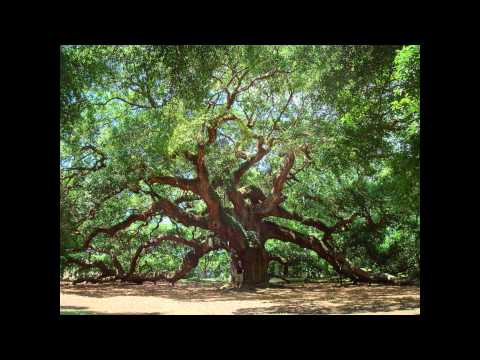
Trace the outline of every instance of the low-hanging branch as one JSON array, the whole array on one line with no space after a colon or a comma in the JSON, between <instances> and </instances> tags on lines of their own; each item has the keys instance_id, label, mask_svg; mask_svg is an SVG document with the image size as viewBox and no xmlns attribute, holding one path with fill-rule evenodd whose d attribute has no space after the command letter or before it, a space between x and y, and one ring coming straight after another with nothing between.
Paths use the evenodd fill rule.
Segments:
<instances>
[{"instance_id":1,"label":"low-hanging branch","mask_svg":"<svg viewBox=\"0 0 480 360\"><path fill-rule=\"evenodd\" d=\"M95 261L90 263L78 258L74 258L72 257L66 256L65 263L67 264L71 264L76 265L82 270L86 270L97 269L105 276L114 276L115 272L107 266L104 262L100 261Z\"/></svg>"},{"instance_id":2,"label":"low-hanging branch","mask_svg":"<svg viewBox=\"0 0 480 360\"><path fill-rule=\"evenodd\" d=\"M102 261L97 261L90 263L80 259L68 257L66 261L69 264L73 264L79 266L82 270L99 269L101 273L98 277L80 277L73 282L78 283L83 281L95 283L100 281L104 278L109 277L111 281L116 280L120 280L124 282L131 282L139 284L148 281L154 282L159 281L166 281L173 285L180 279L185 277L191 270L197 266L200 258L209 252L224 248L219 241L212 244L207 241L200 242L206 238L198 238L195 242L176 235L163 235L149 240L138 247L130 261L128 271L124 270L114 252L110 251L99 251L110 256L115 270ZM158 273L153 276L146 275L141 273L136 273L136 269L139 261L142 255L147 250L158 246L166 241L169 241L187 246L193 248L185 255L180 268L173 275L169 276L165 273Z\"/></svg>"},{"instance_id":3,"label":"low-hanging branch","mask_svg":"<svg viewBox=\"0 0 480 360\"><path fill-rule=\"evenodd\" d=\"M202 245L199 243L194 241L190 241L178 236L174 235L164 235L166 236L161 236L150 240L140 245L137 249L134 255L131 260L129 270L127 274L128 277L131 277L135 271L140 257L143 252L154 247L159 246L162 242L166 241L170 241L176 243L182 244L193 248L198 252L202 250Z\"/></svg>"},{"instance_id":4,"label":"low-hanging branch","mask_svg":"<svg viewBox=\"0 0 480 360\"><path fill-rule=\"evenodd\" d=\"M354 266L341 254L333 250L332 245L322 239L318 239L312 236L308 236L269 221L263 221L262 228L263 236L293 243L305 248L313 250L321 257L331 264L337 272L348 276L354 280L368 282L372 281L372 275Z\"/></svg>"},{"instance_id":5,"label":"low-hanging branch","mask_svg":"<svg viewBox=\"0 0 480 360\"><path fill-rule=\"evenodd\" d=\"M146 221L153 216L161 212L187 226L197 226L205 229L209 229L209 223L207 219L196 215L188 213L173 203L166 199L159 199L158 201L154 202L148 210L139 214L133 214L129 216L123 221L109 228L96 228L88 235L83 244L83 249L88 249L93 239L98 235L102 233L111 237L121 230L128 228L132 224L137 221Z\"/></svg>"}]
</instances>

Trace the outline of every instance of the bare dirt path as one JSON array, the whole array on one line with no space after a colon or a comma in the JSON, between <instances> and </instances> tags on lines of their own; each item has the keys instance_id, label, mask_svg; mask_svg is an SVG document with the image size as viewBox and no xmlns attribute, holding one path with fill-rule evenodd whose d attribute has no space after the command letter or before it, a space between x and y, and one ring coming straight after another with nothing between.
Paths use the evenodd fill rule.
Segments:
<instances>
[{"instance_id":1,"label":"bare dirt path","mask_svg":"<svg viewBox=\"0 0 480 360\"><path fill-rule=\"evenodd\" d=\"M216 315L275 314L387 314L416 315L420 314L420 288L415 286L345 285L326 283L289 284L280 287L240 291L220 290L221 284L185 283L177 283L174 288L166 284L146 284L140 285L118 284L102 284L72 285L61 282L60 291L61 314L141 314L164 315Z\"/></svg>"}]
</instances>

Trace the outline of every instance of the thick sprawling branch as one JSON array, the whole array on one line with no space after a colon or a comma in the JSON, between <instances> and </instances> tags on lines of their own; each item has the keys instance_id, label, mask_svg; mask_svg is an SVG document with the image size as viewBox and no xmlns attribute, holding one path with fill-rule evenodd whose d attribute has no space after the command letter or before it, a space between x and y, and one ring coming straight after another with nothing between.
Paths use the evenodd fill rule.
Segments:
<instances>
[{"instance_id":1,"label":"thick sprawling branch","mask_svg":"<svg viewBox=\"0 0 480 360\"><path fill-rule=\"evenodd\" d=\"M209 182L209 177L205 162L205 144L198 144L198 152L196 158L196 168L198 180L198 193L206 203L209 215L210 220L214 222L219 223L220 221L221 207L220 199L212 187Z\"/></svg>"},{"instance_id":2,"label":"thick sprawling branch","mask_svg":"<svg viewBox=\"0 0 480 360\"><path fill-rule=\"evenodd\" d=\"M100 276L94 277L82 277L78 279L73 283L76 283L86 281L93 282L97 282L101 279L107 277L113 277L117 275L114 270L109 268L106 264L100 261L95 261L91 263L85 261L77 258L67 257L65 263L68 264L73 264L78 266L82 270L98 269L101 273Z\"/></svg>"},{"instance_id":3,"label":"thick sprawling branch","mask_svg":"<svg viewBox=\"0 0 480 360\"><path fill-rule=\"evenodd\" d=\"M295 160L295 156L293 151L289 151L285 156L284 163L274 180L273 187L270 195L264 200L260 206L257 206L256 211L255 211L257 215L262 217L269 216L268 214L275 210L275 209L283 200L282 191L287 178L289 172L293 166Z\"/></svg>"},{"instance_id":4,"label":"thick sprawling branch","mask_svg":"<svg viewBox=\"0 0 480 360\"><path fill-rule=\"evenodd\" d=\"M178 236L172 235L164 235L166 236L161 236L150 240L140 245L137 249L134 255L131 260L129 269L127 277L131 277L135 271L139 260L142 253L146 250L155 247L159 245L165 241L170 241L181 244L189 246L195 249L202 248L200 244L196 242L187 240Z\"/></svg>"},{"instance_id":5,"label":"thick sprawling branch","mask_svg":"<svg viewBox=\"0 0 480 360\"><path fill-rule=\"evenodd\" d=\"M349 218L345 219L341 219L336 223L332 226L329 226L320 220L316 219L306 218L295 212L291 212L287 210L281 206L277 206L265 215L269 216L273 216L296 221L304 225L313 227L325 233L330 234L338 231L343 229L347 226L353 222L358 215L357 213L352 214Z\"/></svg>"},{"instance_id":6,"label":"thick sprawling branch","mask_svg":"<svg viewBox=\"0 0 480 360\"><path fill-rule=\"evenodd\" d=\"M178 236L172 235L166 235L151 240L141 245L136 251L131 261L127 279L133 279L138 282L149 281L165 280L173 284L180 279L185 277L191 270L197 266L200 258L207 253L221 248L220 244L210 245L206 242L201 243L197 241L188 240ZM181 268L178 270L170 277L164 274L158 274L154 277L147 277L139 275L135 276L134 275L140 256L146 250L157 246L166 241L171 241L175 243L182 244L191 247L191 251L187 253L183 260Z\"/></svg>"},{"instance_id":7,"label":"thick sprawling branch","mask_svg":"<svg viewBox=\"0 0 480 360\"><path fill-rule=\"evenodd\" d=\"M198 196L194 195L185 194L174 200L175 204L190 203L197 200L201 200L200 199Z\"/></svg>"},{"instance_id":8,"label":"thick sprawling branch","mask_svg":"<svg viewBox=\"0 0 480 360\"><path fill-rule=\"evenodd\" d=\"M200 258L208 252L223 248L220 242L214 242L204 241L200 242L201 238L194 241L190 240L174 235L164 235L150 240L140 245L131 259L128 271L125 271L114 253L109 251L94 250L110 255L113 264L116 270L110 268L104 263L100 261L96 261L91 263L78 259L69 257L66 262L68 264L74 264L78 266L82 269L99 269L102 274L98 277L83 277L76 280L75 283L86 281L95 283L106 277L111 277L111 280L119 280L140 283L147 281L157 281L162 280L167 281L173 284L180 279L185 277L193 268L197 266ZM158 273L153 276L139 273L136 273L138 263L142 255L147 250L158 246L165 241L169 241L191 247L193 249L188 252L184 258L180 269L170 276L166 274Z\"/></svg>"},{"instance_id":9,"label":"thick sprawling branch","mask_svg":"<svg viewBox=\"0 0 480 360\"><path fill-rule=\"evenodd\" d=\"M308 236L295 231L267 221L263 221L261 230L264 237L271 238L294 243L304 248L310 249L316 252L321 257L327 261L338 273L346 275L356 281L366 281L368 282L373 280L372 276L368 273L360 269L355 267L341 254L335 251L332 246L322 239L318 239L312 236Z\"/></svg>"},{"instance_id":10,"label":"thick sprawling branch","mask_svg":"<svg viewBox=\"0 0 480 360\"><path fill-rule=\"evenodd\" d=\"M340 274L348 277L354 281L383 283L388 284L409 284L410 280L401 280L389 277L382 273L374 274L365 271L360 268L353 266L344 255L339 252L335 251L334 247L325 240L331 236L328 232L321 240L314 237L305 235L290 229L278 225L267 221L263 221L261 230L264 237L277 239L294 243L302 247L310 249L316 252L320 257L324 259Z\"/></svg>"},{"instance_id":11,"label":"thick sprawling branch","mask_svg":"<svg viewBox=\"0 0 480 360\"><path fill-rule=\"evenodd\" d=\"M101 261L97 261L90 263L89 263L80 259L75 258L67 257L66 262L66 264L73 264L78 266L82 269L98 269L103 273L108 273L112 271Z\"/></svg>"},{"instance_id":12,"label":"thick sprawling branch","mask_svg":"<svg viewBox=\"0 0 480 360\"><path fill-rule=\"evenodd\" d=\"M238 169L234 171L231 181L230 185L227 191L228 196L234 207L235 212L239 218L243 221L245 221L248 215L243 195L237 188L241 178L253 165L257 163L268 153L268 149L264 148L264 141L262 137L257 140L257 150L256 154L252 156L247 160L240 165Z\"/></svg>"},{"instance_id":13,"label":"thick sprawling branch","mask_svg":"<svg viewBox=\"0 0 480 360\"><path fill-rule=\"evenodd\" d=\"M255 206L258 205L266 199L266 197L261 189L257 187L253 186L248 186L250 187L245 188L243 192L243 197L250 200L251 204Z\"/></svg>"},{"instance_id":14,"label":"thick sprawling branch","mask_svg":"<svg viewBox=\"0 0 480 360\"><path fill-rule=\"evenodd\" d=\"M257 141L257 150L256 154L252 156L246 161L241 164L237 170L233 172L232 183L233 187L236 188L241 178L251 167L257 163L268 153L269 149L264 148L264 139L260 137Z\"/></svg>"},{"instance_id":15,"label":"thick sprawling branch","mask_svg":"<svg viewBox=\"0 0 480 360\"><path fill-rule=\"evenodd\" d=\"M208 140L207 144L212 144L216 141L217 133L217 129L224 123L228 121L234 120L238 120L238 117L232 114L225 114L220 116L219 116L212 121L212 125L208 128Z\"/></svg>"},{"instance_id":16,"label":"thick sprawling branch","mask_svg":"<svg viewBox=\"0 0 480 360\"><path fill-rule=\"evenodd\" d=\"M143 213L139 214L133 214L129 216L123 221L111 227L107 228L95 228L87 237L84 242L83 247L85 249L89 248L92 241L97 235L102 233L107 235L111 237L115 235L119 231L128 228L132 224L137 221L145 221L152 216L157 213L158 209L154 203L149 209Z\"/></svg>"},{"instance_id":17,"label":"thick sprawling branch","mask_svg":"<svg viewBox=\"0 0 480 360\"><path fill-rule=\"evenodd\" d=\"M220 199L211 186L209 182L208 173L205 163L205 145L199 144L197 155L188 155L196 167L197 175L197 179L187 179L169 176L152 176L145 181L149 185L161 183L169 185L198 194L206 203L209 215L209 219L185 212L176 205L165 199L154 197L157 200L150 209L143 213L130 215L127 219L109 228L96 228L89 234L84 242L83 248L85 249L89 247L94 237L101 233L111 236L115 235L117 232L126 228L136 221L145 221L153 215L161 211L166 215L188 226L197 226L206 229L217 226L221 222L220 218L221 210Z\"/></svg>"},{"instance_id":18,"label":"thick sprawling branch","mask_svg":"<svg viewBox=\"0 0 480 360\"><path fill-rule=\"evenodd\" d=\"M287 181L289 180L293 180L299 182L301 181L297 179L297 175L299 174L309 167L313 162L313 160L309 152L309 145L306 144L300 148L304 154L304 160L302 165L295 172L291 172L287 177Z\"/></svg>"},{"instance_id":19,"label":"thick sprawling branch","mask_svg":"<svg viewBox=\"0 0 480 360\"><path fill-rule=\"evenodd\" d=\"M198 181L195 179L186 179L177 177L167 176L150 176L146 181L149 185L158 184L163 184L173 186L181 189L190 191L198 194Z\"/></svg>"},{"instance_id":20,"label":"thick sprawling branch","mask_svg":"<svg viewBox=\"0 0 480 360\"><path fill-rule=\"evenodd\" d=\"M186 212L173 203L165 199L161 199L154 204L156 209L171 218L187 226L196 226L205 229L209 229L209 222L207 218Z\"/></svg>"},{"instance_id":21,"label":"thick sprawling branch","mask_svg":"<svg viewBox=\"0 0 480 360\"><path fill-rule=\"evenodd\" d=\"M282 168L278 175L277 176L274 181L272 192L272 194L280 194L282 191L285 183L287 179L288 174L293 166L295 160L295 156L293 151L289 151L285 157L284 163Z\"/></svg>"},{"instance_id":22,"label":"thick sprawling branch","mask_svg":"<svg viewBox=\"0 0 480 360\"><path fill-rule=\"evenodd\" d=\"M323 232L331 232L331 228L321 221L312 219L306 218L294 212L290 212L281 206L277 206L271 210L266 216L273 216L291 220L297 221L305 225L314 227Z\"/></svg>"},{"instance_id":23,"label":"thick sprawling branch","mask_svg":"<svg viewBox=\"0 0 480 360\"><path fill-rule=\"evenodd\" d=\"M145 212L138 214L133 214L129 216L123 221L109 228L96 228L89 234L84 242L83 247L85 250L89 247L92 241L97 235L102 233L112 237L119 231L127 228L136 221L146 221L154 215L160 212L174 219L187 226L197 226L206 229L210 228L207 219L196 215L187 213L171 202L165 199L159 199L157 202L153 203L151 207Z\"/></svg>"}]
</instances>

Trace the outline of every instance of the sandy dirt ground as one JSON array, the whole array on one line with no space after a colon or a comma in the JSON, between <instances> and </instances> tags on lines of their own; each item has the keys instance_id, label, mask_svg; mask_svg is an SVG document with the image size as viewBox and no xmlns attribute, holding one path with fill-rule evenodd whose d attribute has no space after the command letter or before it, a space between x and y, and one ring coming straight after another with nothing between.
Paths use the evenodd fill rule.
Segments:
<instances>
[{"instance_id":1,"label":"sandy dirt ground","mask_svg":"<svg viewBox=\"0 0 480 360\"><path fill-rule=\"evenodd\" d=\"M66 283L60 283L60 305L62 314L140 314L163 315L273 315L300 314L304 315L329 314L365 314L420 315L420 288L413 286L353 285L344 285L329 283L287 284L280 287L249 290L220 290L221 284L187 283L178 283L173 287L167 284L153 284L149 283L141 285L119 284L81 284L73 285Z\"/></svg>"}]
</instances>

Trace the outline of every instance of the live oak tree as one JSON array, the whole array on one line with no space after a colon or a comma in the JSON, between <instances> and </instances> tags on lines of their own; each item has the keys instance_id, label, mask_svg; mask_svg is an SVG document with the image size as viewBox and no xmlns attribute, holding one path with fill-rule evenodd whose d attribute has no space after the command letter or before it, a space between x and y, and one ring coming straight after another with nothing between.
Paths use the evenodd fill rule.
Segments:
<instances>
[{"instance_id":1,"label":"live oak tree","mask_svg":"<svg viewBox=\"0 0 480 360\"><path fill-rule=\"evenodd\" d=\"M173 283L187 276L205 254L222 249L228 252L231 262L232 280L238 287L266 283L268 262L277 261L286 269L293 259L266 251L267 240L291 243L314 252L339 274L360 282L399 282L361 267L362 263L384 264L394 256L410 259L403 268L419 267L419 46L62 46L61 51L60 125L61 255L62 266L73 267L86 274L81 280L97 281L118 279L137 282L164 280ZM170 271L156 271L154 258L161 262L162 251L173 252L178 261L162 262ZM358 260L349 260L349 253Z\"/></svg>"}]
</instances>

